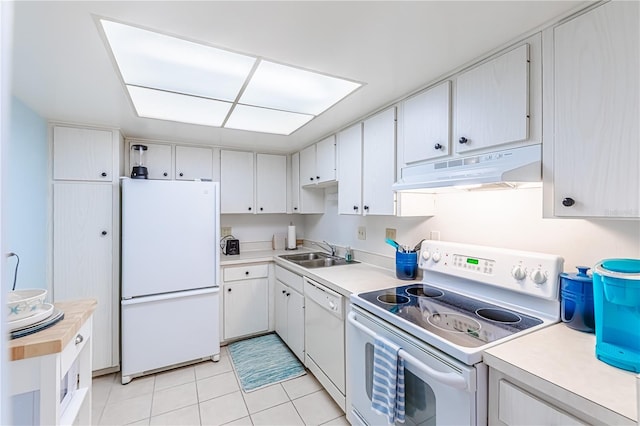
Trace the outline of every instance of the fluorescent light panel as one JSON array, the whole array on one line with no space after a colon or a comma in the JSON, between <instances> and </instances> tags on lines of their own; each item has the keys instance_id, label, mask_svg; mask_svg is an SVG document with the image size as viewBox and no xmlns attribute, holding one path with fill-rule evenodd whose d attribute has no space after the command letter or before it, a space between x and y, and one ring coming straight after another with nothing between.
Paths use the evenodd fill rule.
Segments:
<instances>
[{"instance_id":1,"label":"fluorescent light panel","mask_svg":"<svg viewBox=\"0 0 640 426\"><path fill-rule=\"evenodd\" d=\"M358 88L361 84L220 49L107 20L100 20L109 45L116 61L124 83L139 116L195 124L288 135L302 126ZM252 74L256 61L261 61Z\"/></svg>"}]
</instances>

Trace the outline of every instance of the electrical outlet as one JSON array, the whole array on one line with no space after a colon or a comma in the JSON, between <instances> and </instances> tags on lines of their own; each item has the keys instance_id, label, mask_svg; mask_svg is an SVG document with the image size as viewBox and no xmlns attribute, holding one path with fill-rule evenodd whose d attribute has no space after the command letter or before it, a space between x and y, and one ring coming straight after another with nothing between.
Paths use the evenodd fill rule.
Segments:
<instances>
[{"instance_id":1,"label":"electrical outlet","mask_svg":"<svg viewBox=\"0 0 640 426\"><path fill-rule=\"evenodd\" d=\"M366 240L366 227L362 226L361 226L359 227L358 228L358 239L361 240Z\"/></svg>"},{"instance_id":2,"label":"electrical outlet","mask_svg":"<svg viewBox=\"0 0 640 426\"><path fill-rule=\"evenodd\" d=\"M385 238L387 239L396 240L396 229L392 228L386 228L385 231Z\"/></svg>"},{"instance_id":3,"label":"electrical outlet","mask_svg":"<svg viewBox=\"0 0 640 426\"><path fill-rule=\"evenodd\" d=\"M224 237L232 235L232 227L221 227L221 238Z\"/></svg>"},{"instance_id":4,"label":"electrical outlet","mask_svg":"<svg viewBox=\"0 0 640 426\"><path fill-rule=\"evenodd\" d=\"M438 231L430 231L430 239L433 240L437 241L440 240L440 232Z\"/></svg>"}]
</instances>

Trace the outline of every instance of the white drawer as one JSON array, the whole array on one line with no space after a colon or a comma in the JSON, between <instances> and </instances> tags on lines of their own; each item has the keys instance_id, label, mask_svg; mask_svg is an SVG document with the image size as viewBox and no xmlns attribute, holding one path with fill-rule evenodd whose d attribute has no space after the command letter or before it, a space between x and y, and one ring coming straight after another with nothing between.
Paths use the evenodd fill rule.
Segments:
<instances>
[{"instance_id":1,"label":"white drawer","mask_svg":"<svg viewBox=\"0 0 640 426\"><path fill-rule=\"evenodd\" d=\"M248 279L261 278L268 277L268 270L269 272L268 264L259 264L257 265L251 265L235 267L228 267L224 268L223 273L223 281L227 282L232 281Z\"/></svg>"},{"instance_id":2,"label":"white drawer","mask_svg":"<svg viewBox=\"0 0 640 426\"><path fill-rule=\"evenodd\" d=\"M276 279L280 281L288 286L292 288L303 295L304 281L303 277L280 266L276 264L275 271Z\"/></svg>"},{"instance_id":3,"label":"white drawer","mask_svg":"<svg viewBox=\"0 0 640 426\"><path fill-rule=\"evenodd\" d=\"M64 348L61 355L61 371L62 377L67 372L78 356L86 344L90 342L92 331L92 315L67 344Z\"/></svg>"}]
</instances>

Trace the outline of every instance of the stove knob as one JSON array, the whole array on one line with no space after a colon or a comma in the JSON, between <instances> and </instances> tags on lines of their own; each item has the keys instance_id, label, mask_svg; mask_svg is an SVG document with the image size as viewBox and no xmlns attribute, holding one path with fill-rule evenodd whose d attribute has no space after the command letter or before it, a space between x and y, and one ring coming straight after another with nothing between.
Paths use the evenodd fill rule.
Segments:
<instances>
[{"instance_id":1,"label":"stove knob","mask_svg":"<svg viewBox=\"0 0 640 426\"><path fill-rule=\"evenodd\" d=\"M521 265L517 265L512 269L511 274L517 281L522 280L527 277L526 276L526 270Z\"/></svg>"},{"instance_id":2,"label":"stove knob","mask_svg":"<svg viewBox=\"0 0 640 426\"><path fill-rule=\"evenodd\" d=\"M430 257L431 256L429 251L426 250L422 252L422 257L424 260L428 260Z\"/></svg>"},{"instance_id":3,"label":"stove knob","mask_svg":"<svg viewBox=\"0 0 640 426\"><path fill-rule=\"evenodd\" d=\"M533 282L539 285L544 283L547 279L547 277L539 267L538 269L537 269L531 273L531 278Z\"/></svg>"},{"instance_id":4,"label":"stove knob","mask_svg":"<svg viewBox=\"0 0 640 426\"><path fill-rule=\"evenodd\" d=\"M441 256L439 252L435 252L432 256L432 258L433 262L437 263L438 262L441 260Z\"/></svg>"}]
</instances>

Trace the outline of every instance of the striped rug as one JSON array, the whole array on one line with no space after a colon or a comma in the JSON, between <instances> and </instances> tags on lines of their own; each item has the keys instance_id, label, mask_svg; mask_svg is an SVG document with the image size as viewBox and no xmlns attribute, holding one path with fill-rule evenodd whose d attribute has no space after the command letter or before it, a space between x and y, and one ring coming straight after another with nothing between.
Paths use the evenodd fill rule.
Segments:
<instances>
[{"instance_id":1,"label":"striped rug","mask_svg":"<svg viewBox=\"0 0 640 426\"><path fill-rule=\"evenodd\" d=\"M241 382L242 387L245 392L249 392L280 382L304 375L305 371L304 367L276 334L268 334L266 335L232 343L228 347L235 370Z\"/></svg>"}]
</instances>

